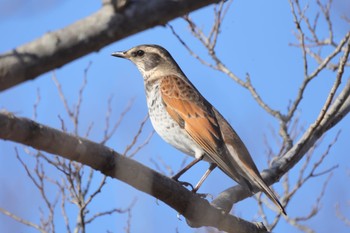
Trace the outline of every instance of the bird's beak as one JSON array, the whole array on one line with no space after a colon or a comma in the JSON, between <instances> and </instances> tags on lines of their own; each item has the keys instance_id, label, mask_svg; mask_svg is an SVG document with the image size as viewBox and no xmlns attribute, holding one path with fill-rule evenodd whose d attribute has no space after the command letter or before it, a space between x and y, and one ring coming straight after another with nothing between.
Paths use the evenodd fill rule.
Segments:
<instances>
[{"instance_id":1,"label":"bird's beak","mask_svg":"<svg viewBox=\"0 0 350 233\"><path fill-rule=\"evenodd\" d=\"M110 55L117 57L124 58L128 59L128 56L126 51L122 51L118 52L115 52Z\"/></svg>"}]
</instances>

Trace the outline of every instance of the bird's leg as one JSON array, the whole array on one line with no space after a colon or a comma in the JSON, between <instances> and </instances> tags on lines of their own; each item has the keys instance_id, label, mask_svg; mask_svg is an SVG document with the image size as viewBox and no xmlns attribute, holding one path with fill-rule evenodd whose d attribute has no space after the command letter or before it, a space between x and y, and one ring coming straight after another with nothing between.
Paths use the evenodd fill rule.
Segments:
<instances>
[{"instance_id":1,"label":"bird's leg","mask_svg":"<svg viewBox=\"0 0 350 233\"><path fill-rule=\"evenodd\" d=\"M211 163L209 167L205 173L196 185L194 189L193 188L192 192L196 193L202 184L209 175L217 166L215 163Z\"/></svg>"},{"instance_id":2,"label":"bird's leg","mask_svg":"<svg viewBox=\"0 0 350 233\"><path fill-rule=\"evenodd\" d=\"M187 186L191 186L192 190L194 190L194 189L193 185L188 182L186 182L178 181L178 180L180 177L182 175L193 166L204 158L204 155L202 156L198 158L197 158L190 163L176 174L173 177L172 175L172 179L174 179L176 181L180 182L182 185Z\"/></svg>"},{"instance_id":3,"label":"bird's leg","mask_svg":"<svg viewBox=\"0 0 350 233\"><path fill-rule=\"evenodd\" d=\"M204 157L204 155L202 156L198 158L197 158L190 163L176 174L177 175L172 176L172 179L176 180L177 182L180 177L182 175L188 170L192 167L197 163L203 159Z\"/></svg>"}]
</instances>

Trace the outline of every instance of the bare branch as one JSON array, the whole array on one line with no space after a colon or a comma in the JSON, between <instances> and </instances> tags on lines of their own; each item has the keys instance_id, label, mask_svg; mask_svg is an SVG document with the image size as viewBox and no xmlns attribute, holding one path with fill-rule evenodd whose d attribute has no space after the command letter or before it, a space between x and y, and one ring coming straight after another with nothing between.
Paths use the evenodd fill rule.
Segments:
<instances>
[{"instance_id":1,"label":"bare branch","mask_svg":"<svg viewBox=\"0 0 350 233\"><path fill-rule=\"evenodd\" d=\"M306 216L298 217L294 217L286 216L285 218L288 223L298 229L305 232L310 233L314 233L315 231L311 229L311 228L307 226L302 224L301 222L305 222L305 221L309 220L318 214L321 207L321 205L320 203L325 193L326 189L331 177L332 177L332 173L330 173L327 178L323 184L322 188L317 198L316 199L314 206L312 207L310 211Z\"/></svg>"},{"instance_id":2,"label":"bare branch","mask_svg":"<svg viewBox=\"0 0 350 233\"><path fill-rule=\"evenodd\" d=\"M123 111L120 115L118 119L114 124L112 128L110 130L110 119L112 112L111 104L112 102L113 96L111 96L108 100L108 104L106 116L105 120L105 124L104 135L103 139L100 143L103 145L113 136L120 125L126 114L128 113L132 106L134 102L134 99L131 99Z\"/></svg>"},{"instance_id":3,"label":"bare branch","mask_svg":"<svg viewBox=\"0 0 350 233\"><path fill-rule=\"evenodd\" d=\"M85 208L89 205L96 195L100 193L102 189L102 188L106 183L106 178L108 177L104 176L101 181L98 187L90 196L85 202L85 204L84 208Z\"/></svg>"},{"instance_id":4,"label":"bare branch","mask_svg":"<svg viewBox=\"0 0 350 233\"><path fill-rule=\"evenodd\" d=\"M78 92L78 96L77 105L76 103L75 112L73 109L74 115L74 122L73 120L74 126L74 131L75 135L78 135L78 125L79 117L81 106L83 99L83 94L87 84L87 75L90 68L92 64L92 62L89 62L87 66L84 70L83 81L80 88Z\"/></svg>"},{"instance_id":5,"label":"bare branch","mask_svg":"<svg viewBox=\"0 0 350 233\"><path fill-rule=\"evenodd\" d=\"M46 230L41 228L40 226L33 223L24 219L23 219L16 215L3 208L0 207L0 212L23 224L36 229L40 232L45 233L47 233Z\"/></svg>"},{"instance_id":6,"label":"bare branch","mask_svg":"<svg viewBox=\"0 0 350 233\"><path fill-rule=\"evenodd\" d=\"M172 25L168 24L166 25L169 27L173 34L179 41L187 50L190 54L192 56L198 60L198 61L204 65L214 69L216 69L217 68L213 65L207 62L194 52L185 42L176 32Z\"/></svg>"},{"instance_id":7,"label":"bare branch","mask_svg":"<svg viewBox=\"0 0 350 233\"><path fill-rule=\"evenodd\" d=\"M34 102L33 111L33 120L36 120L37 118L37 111L39 104L41 100L40 91L39 87L37 90L37 98L35 104Z\"/></svg>"},{"instance_id":8,"label":"bare branch","mask_svg":"<svg viewBox=\"0 0 350 233\"><path fill-rule=\"evenodd\" d=\"M143 121L141 123L137 133L135 135L132 141L125 149L123 153L124 156L132 157L145 146L149 143L149 142L154 133L154 129L144 142L140 145L132 152L128 155L128 152L134 147L138 140L138 139L142 132L143 128L149 117L148 114L147 114Z\"/></svg>"},{"instance_id":9,"label":"bare branch","mask_svg":"<svg viewBox=\"0 0 350 233\"><path fill-rule=\"evenodd\" d=\"M243 87L244 87L249 90L252 96L259 105L268 113L277 118L281 120L285 118L284 117L280 112L280 111L272 109L268 104L264 102L258 93L253 85L252 86L251 80L249 74L247 74L246 77L246 82L245 82Z\"/></svg>"},{"instance_id":10,"label":"bare branch","mask_svg":"<svg viewBox=\"0 0 350 233\"><path fill-rule=\"evenodd\" d=\"M192 227L209 226L213 226L223 231L232 232L234 230L239 233L248 232L266 232L266 228L262 224L256 223L251 223L244 220L225 213L221 210L215 208L205 200L189 191L180 184L175 181L156 172L135 161L123 156L104 146L76 136L71 135L37 123L31 120L24 118L19 118L7 112L0 112L0 138L13 141L27 145L40 150L59 155L65 158L87 165L96 170L100 171L104 174L120 180L162 201L174 209L187 218L188 222Z\"/></svg>"},{"instance_id":11,"label":"bare branch","mask_svg":"<svg viewBox=\"0 0 350 233\"><path fill-rule=\"evenodd\" d=\"M124 227L126 233L131 233L131 220L132 216L131 211L132 213L132 208L128 208L128 212L127 210L128 214L127 225L125 227L125 229Z\"/></svg>"},{"instance_id":12,"label":"bare branch","mask_svg":"<svg viewBox=\"0 0 350 233\"><path fill-rule=\"evenodd\" d=\"M82 97L87 84L87 75L92 63L90 62L84 70L83 80L80 88L78 92L78 98L77 103L75 107L73 105L72 110L69 106L68 101L63 92L62 86L61 85L57 79L56 76L55 72L53 72L53 76L52 78L58 90L59 94L60 97L63 103L65 109L74 126L74 134L78 136L78 130L79 130L78 126L79 122L79 116L83 97ZM63 122L63 120L60 121Z\"/></svg>"},{"instance_id":13,"label":"bare branch","mask_svg":"<svg viewBox=\"0 0 350 233\"><path fill-rule=\"evenodd\" d=\"M169 21L190 12L213 3L218 2L218 0L170 1L158 1L131 1L127 4L123 4L122 8L116 7L115 1L103 4L102 8L95 13L64 28L59 30L47 33L40 38L29 43L18 47L0 56L0 91L7 89L22 82L33 79L42 74L59 67L87 54L99 50L107 45L131 35L149 28L159 25L164 25Z\"/></svg>"},{"instance_id":14,"label":"bare branch","mask_svg":"<svg viewBox=\"0 0 350 233\"><path fill-rule=\"evenodd\" d=\"M129 154L128 157L132 158L133 157L143 148L147 145L148 145L148 144L150 141L155 132L154 130L153 130L144 141L143 143L138 146L138 147L134 149L134 151Z\"/></svg>"},{"instance_id":15,"label":"bare branch","mask_svg":"<svg viewBox=\"0 0 350 233\"><path fill-rule=\"evenodd\" d=\"M350 90L343 94L347 97L342 99L338 98L344 93L342 93L338 96L337 101L335 101L332 107L330 106L334 96L337 89L340 84L342 76L343 76L345 63L348 59L350 51L350 40L349 38L348 43L346 49L344 53L344 56L341 57L339 68L337 74L336 80L333 87L321 112L321 114L314 125L317 126L317 124L321 124L321 122L326 125L330 124L332 123L330 123L333 117L334 116L340 112L340 109L346 107L344 106L345 102L350 95ZM346 91L346 88L344 88L343 91Z\"/></svg>"},{"instance_id":16,"label":"bare branch","mask_svg":"<svg viewBox=\"0 0 350 233\"><path fill-rule=\"evenodd\" d=\"M126 213L130 214L130 212L135 204L136 203L136 199L134 199L129 206L125 209L121 209L115 208L111 210L97 213L95 214L90 218L86 220L86 224L88 224L92 222L97 218L107 215L110 215L116 213Z\"/></svg>"},{"instance_id":17,"label":"bare branch","mask_svg":"<svg viewBox=\"0 0 350 233\"><path fill-rule=\"evenodd\" d=\"M325 124L326 126L325 125L326 130L330 129L331 128L335 125L342 119L350 112L350 79L349 77L345 86L332 105L331 105L325 118L326 120L327 118L328 122L321 122L321 124Z\"/></svg>"},{"instance_id":18,"label":"bare branch","mask_svg":"<svg viewBox=\"0 0 350 233\"><path fill-rule=\"evenodd\" d=\"M345 36L341 41L334 51L323 60L322 61L320 65L315 69L313 73L312 73L305 79L304 80L299 89L299 91L296 98L291 107L288 114L287 119L290 119L293 115L298 106L302 99L307 86L311 80L315 78L329 63L335 56L339 54L347 41L349 40L350 36L350 32L345 35Z\"/></svg>"},{"instance_id":19,"label":"bare branch","mask_svg":"<svg viewBox=\"0 0 350 233\"><path fill-rule=\"evenodd\" d=\"M306 50L305 41L305 37L304 33L301 28L300 21L298 18L297 13L294 7L294 2L293 4L292 0L289 0L289 3L291 8L294 21L295 24L299 34L298 37L302 51L302 55L304 68L304 79L307 79L308 75L308 63ZM299 14L301 18L305 19L304 14L304 10L301 10L299 3L300 2L296 2L296 5L298 10L298 14Z\"/></svg>"},{"instance_id":20,"label":"bare branch","mask_svg":"<svg viewBox=\"0 0 350 233\"><path fill-rule=\"evenodd\" d=\"M335 209L336 207L336 216L343 222L348 226L350 227L350 219L348 218L341 212L340 205L341 204L337 203Z\"/></svg>"},{"instance_id":21,"label":"bare branch","mask_svg":"<svg viewBox=\"0 0 350 233\"><path fill-rule=\"evenodd\" d=\"M46 208L49 213L44 213L44 209L38 208L41 214L40 223L40 228L48 232L48 231L53 232L55 231L55 224L53 220L54 218L54 210L58 202L58 196L52 200L49 199L47 192L46 182L54 183L55 184L56 182L46 175L43 165L39 160L40 156L39 153L33 155L36 161L35 167L31 170L19 155L17 148L15 147L16 157L19 161L26 172L29 178L33 183L39 192L41 196ZM25 150L27 154L30 154L29 150Z\"/></svg>"},{"instance_id":22,"label":"bare branch","mask_svg":"<svg viewBox=\"0 0 350 233\"><path fill-rule=\"evenodd\" d=\"M65 188L66 184L64 179L62 179L62 184L58 183L57 184L58 187L60 191L61 195L61 209L62 215L64 220L67 233L71 233L71 227L70 229L69 219L66 210L66 200L67 200Z\"/></svg>"},{"instance_id":23,"label":"bare branch","mask_svg":"<svg viewBox=\"0 0 350 233\"><path fill-rule=\"evenodd\" d=\"M289 150L281 157L275 160L273 166L267 170L263 171L262 175L264 179L269 185L276 181L297 163L325 132L330 128L322 122L319 126L315 131L307 130L294 146ZM238 186L236 186L226 190L219 195L213 202L214 205L226 210L231 208L233 204L243 199L252 194L242 188ZM337 118L337 123L339 120Z\"/></svg>"}]
</instances>

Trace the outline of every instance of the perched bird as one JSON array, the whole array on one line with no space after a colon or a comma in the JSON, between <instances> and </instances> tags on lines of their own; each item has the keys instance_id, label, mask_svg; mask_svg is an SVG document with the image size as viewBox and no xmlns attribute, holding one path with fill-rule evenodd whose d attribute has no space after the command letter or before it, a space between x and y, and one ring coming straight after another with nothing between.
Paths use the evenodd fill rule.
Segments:
<instances>
[{"instance_id":1,"label":"perched bird","mask_svg":"<svg viewBox=\"0 0 350 233\"><path fill-rule=\"evenodd\" d=\"M126 51L113 53L112 56L128 59L136 65L143 77L150 119L155 130L165 141L181 151L191 156L195 157L195 160L172 178L177 179L187 170L199 161L203 159L211 164L208 170L193 190L196 191L213 169L217 166L227 175L241 185L247 187L251 192L255 189L261 190L273 201L283 214L286 214L285 210L274 193L263 180L245 145L230 125L224 118L200 93L189 80L167 50L160 46L156 45L140 45Z\"/></svg>"}]
</instances>

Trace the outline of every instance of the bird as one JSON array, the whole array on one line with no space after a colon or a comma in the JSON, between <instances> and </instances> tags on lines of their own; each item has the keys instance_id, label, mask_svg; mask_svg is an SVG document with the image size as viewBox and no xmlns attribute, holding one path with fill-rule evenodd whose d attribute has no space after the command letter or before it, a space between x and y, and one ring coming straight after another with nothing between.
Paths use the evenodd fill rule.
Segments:
<instances>
[{"instance_id":1,"label":"bird","mask_svg":"<svg viewBox=\"0 0 350 233\"><path fill-rule=\"evenodd\" d=\"M228 176L239 184L248 189L252 192L256 189L265 193L278 208L280 212L286 215L286 211L275 194L265 182L261 176L246 146L232 127L216 108L209 103L190 81L168 51L160 45L150 44L146 44L136 46L128 50L124 51L115 52L110 55L129 60L136 65L143 78L149 115L153 127L159 136L165 140L166 142L182 152L195 158L195 159L172 178L178 180L180 176L197 163L202 160L211 163L208 169L193 190L196 191L214 168L218 167Z\"/></svg>"}]
</instances>

